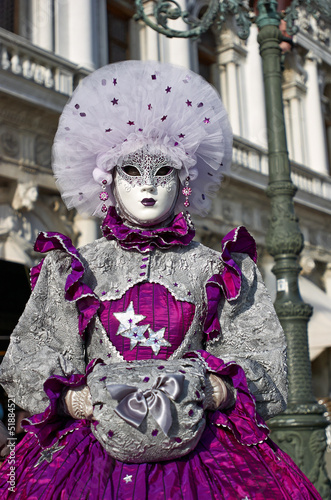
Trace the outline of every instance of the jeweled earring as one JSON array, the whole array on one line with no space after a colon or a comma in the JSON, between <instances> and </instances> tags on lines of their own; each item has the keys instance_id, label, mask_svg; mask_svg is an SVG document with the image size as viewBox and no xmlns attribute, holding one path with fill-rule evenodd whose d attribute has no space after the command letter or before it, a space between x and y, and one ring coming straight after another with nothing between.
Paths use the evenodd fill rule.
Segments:
<instances>
[{"instance_id":1,"label":"jeweled earring","mask_svg":"<svg viewBox=\"0 0 331 500\"><path fill-rule=\"evenodd\" d=\"M105 202L108 200L109 196L110 195L106 192L107 180L103 179L102 182L102 190L99 194L99 197L101 201ZM104 213L108 212L107 211L107 207L105 203L104 202L100 210Z\"/></svg>"},{"instance_id":2,"label":"jeweled earring","mask_svg":"<svg viewBox=\"0 0 331 500\"><path fill-rule=\"evenodd\" d=\"M189 203L188 197L192 194L192 190L189 186L190 177L187 177L185 180L185 184L182 190L182 194L186 197L184 203L184 205L187 209L190 205L190 201Z\"/></svg>"}]
</instances>

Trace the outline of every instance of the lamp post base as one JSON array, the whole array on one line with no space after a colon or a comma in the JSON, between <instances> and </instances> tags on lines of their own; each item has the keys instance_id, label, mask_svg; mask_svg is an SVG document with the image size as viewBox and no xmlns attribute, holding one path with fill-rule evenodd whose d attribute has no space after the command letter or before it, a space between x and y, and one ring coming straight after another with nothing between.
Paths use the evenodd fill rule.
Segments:
<instances>
[{"instance_id":1,"label":"lamp post base","mask_svg":"<svg viewBox=\"0 0 331 500\"><path fill-rule=\"evenodd\" d=\"M331 500L331 484L326 471L325 464L325 456L326 446L325 429L329 423L323 415L324 408L318 404L306 404L298 405L290 404L284 413L268 421L268 424L271 429L271 437L280 448L290 455L297 465L312 482L324 500Z\"/></svg>"}]
</instances>

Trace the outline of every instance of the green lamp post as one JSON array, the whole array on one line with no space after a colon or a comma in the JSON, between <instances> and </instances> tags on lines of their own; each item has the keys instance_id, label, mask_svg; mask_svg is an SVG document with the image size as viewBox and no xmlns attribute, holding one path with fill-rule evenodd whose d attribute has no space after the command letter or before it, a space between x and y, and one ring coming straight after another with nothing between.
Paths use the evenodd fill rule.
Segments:
<instances>
[{"instance_id":1,"label":"green lamp post","mask_svg":"<svg viewBox=\"0 0 331 500\"><path fill-rule=\"evenodd\" d=\"M259 0L256 22L259 28L258 38L263 67L268 132L269 178L267 193L271 201L271 216L266 241L268 250L275 260L273 271L277 280L277 293L275 308L286 335L288 348L288 366L289 396L287 409L283 414L272 419L269 424L272 430L272 437L293 459L314 484L324 499L330 498L330 483L325 470L324 455L326 448L325 430L327 423L323 415L325 408L317 403L312 393L311 372L307 336L307 324L312 313L312 307L301 300L298 285L298 277L300 270L298 258L303 246L303 239L294 210L293 199L296 189L291 180L286 140L283 110L281 80L281 67L280 63L281 51L279 44L282 40L282 35L279 29L280 17L277 11L277 1L272 0L266 4L263 0Z\"/></svg>"},{"instance_id":2,"label":"green lamp post","mask_svg":"<svg viewBox=\"0 0 331 500\"><path fill-rule=\"evenodd\" d=\"M268 136L269 170L269 181L267 192L271 202L271 214L266 241L269 253L274 257L275 263L273 270L277 280L277 295L275 303L276 310L287 337L289 394L288 406L285 412L269 421L272 432L272 437L293 459L314 484L324 499L330 499L331 485L325 469L324 455L326 450L326 440L325 429L328 423L323 415L325 408L317 403L312 393L311 374L307 335L307 325L312 312L311 306L302 302L298 286L298 276L300 269L298 262L298 257L303 247L303 239L295 213L293 199L296 189L291 180L290 167L287 148L283 107L281 79L281 49L279 43L285 40L279 28L281 15L277 10L278 4L277 0L258 0L256 17L245 6L243 0L210 0L202 19L191 19L188 12L182 11L180 5L174 0L156 0L154 11L155 22L145 14L142 0L136 0L137 13L136 18L144 21L147 25L168 37L197 38L203 33L216 21L220 30L227 16L231 15L235 16L239 37L244 39L248 37L250 24L254 19L259 29L258 39L263 68ZM291 34L296 30L294 22L297 17L297 6L303 3L311 14L318 10L331 17L330 9L325 2L293 0L286 12L287 31ZM178 31L167 26L168 20L180 18L188 24L188 30Z\"/></svg>"}]
</instances>

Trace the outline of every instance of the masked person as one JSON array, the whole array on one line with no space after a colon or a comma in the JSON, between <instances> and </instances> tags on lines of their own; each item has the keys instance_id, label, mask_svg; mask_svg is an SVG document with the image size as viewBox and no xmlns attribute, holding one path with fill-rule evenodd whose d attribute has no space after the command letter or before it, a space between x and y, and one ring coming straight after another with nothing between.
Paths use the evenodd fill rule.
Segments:
<instances>
[{"instance_id":1,"label":"masked person","mask_svg":"<svg viewBox=\"0 0 331 500\"><path fill-rule=\"evenodd\" d=\"M1 382L10 396L31 415L23 424L27 434L16 450L16 493L7 490L8 460L1 469L1 498L185 499L202 498L243 499L320 498L317 492L289 458L270 439L265 420L285 409L286 389L285 338L255 263L256 251L254 240L244 227L235 228L223 240L220 253L193 241L194 230L189 213L204 215L231 162L232 134L227 115L217 92L199 76L189 70L155 62L128 61L104 67L84 79L64 109L54 143L54 173L65 204L85 214L103 217L102 238L77 250L68 238L58 233L40 233L35 249L48 255L32 272L33 293L14 333L1 369Z\"/></svg>"}]
</instances>

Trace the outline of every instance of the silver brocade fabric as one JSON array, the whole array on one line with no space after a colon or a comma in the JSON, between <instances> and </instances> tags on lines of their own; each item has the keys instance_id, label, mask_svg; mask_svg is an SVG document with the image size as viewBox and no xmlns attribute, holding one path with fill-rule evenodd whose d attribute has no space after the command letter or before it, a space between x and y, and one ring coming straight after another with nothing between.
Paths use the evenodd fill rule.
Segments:
<instances>
[{"instance_id":1,"label":"silver brocade fabric","mask_svg":"<svg viewBox=\"0 0 331 500\"><path fill-rule=\"evenodd\" d=\"M229 302L223 299L218 306L222 332L216 340L203 344L201 317L205 314L207 306L205 287L207 281L214 274L222 271L221 254L193 241L189 246L168 250L155 250L149 254L145 276L141 276L141 252L123 250L117 242L103 238L79 250L86 269L84 280L102 300L118 299L131 287L146 280L165 286L175 298L195 304L195 316L183 342L173 354L170 359L180 359L186 351L203 348L226 361L237 361L245 370L251 391L257 399L257 409L264 418L269 418L284 409L286 396L286 383L285 338L272 304L256 266L248 256L237 254L232 255L242 270L243 276L241 293L237 300ZM10 397L14 397L17 404L32 413L39 413L47 407L48 399L43 390L43 383L52 374L67 376L73 373L85 373L86 362L94 358L102 358L107 363L125 361L110 341L100 321L96 319L90 325L86 347L79 336L76 305L64 300L64 288L71 262L70 257L59 251L53 251L46 257L40 277L24 312L11 337L11 343L0 369L0 380Z\"/></svg>"}]
</instances>

